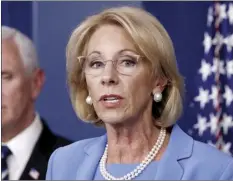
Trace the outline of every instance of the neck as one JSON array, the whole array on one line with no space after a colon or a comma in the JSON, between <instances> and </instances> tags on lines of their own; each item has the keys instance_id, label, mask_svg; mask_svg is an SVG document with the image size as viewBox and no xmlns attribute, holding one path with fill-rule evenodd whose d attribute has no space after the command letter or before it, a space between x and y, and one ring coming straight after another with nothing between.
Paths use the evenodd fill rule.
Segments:
<instances>
[{"instance_id":1,"label":"neck","mask_svg":"<svg viewBox=\"0 0 233 181\"><path fill-rule=\"evenodd\" d=\"M108 138L108 156L107 163L139 163L145 158L152 148L156 142L160 132L160 128L156 127L153 122L153 117L147 118L141 118L135 121L128 125L124 124L120 124L112 126L113 125L106 125L107 132ZM159 157L156 158L159 159ZM124 121L127 122L129 121Z\"/></svg>"},{"instance_id":2,"label":"neck","mask_svg":"<svg viewBox=\"0 0 233 181\"><path fill-rule=\"evenodd\" d=\"M13 138L19 134L24 130L31 125L35 117L35 113L34 111L30 111L22 117L21 116L17 122L16 120L16 124L6 127L3 127L2 130L2 142L7 142L11 140Z\"/></svg>"}]
</instances>

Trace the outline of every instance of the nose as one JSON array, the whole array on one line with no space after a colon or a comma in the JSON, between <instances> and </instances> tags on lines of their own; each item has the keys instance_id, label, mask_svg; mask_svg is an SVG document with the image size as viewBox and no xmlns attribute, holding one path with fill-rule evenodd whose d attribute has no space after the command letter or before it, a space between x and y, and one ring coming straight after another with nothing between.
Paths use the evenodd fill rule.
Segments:
<instances>
[{"instance_id":1,"label":"nose","mask_svg":"<svg viewBox=\"0 0 233 181\"><path fill-rule=\"evenodd\" d=\"M112 61L108 61L106 64L104 69L102 73L101 80L101 84L104 85L116 85L118 82L118 75L116 70Z\"/></svg>"}]
</instances>

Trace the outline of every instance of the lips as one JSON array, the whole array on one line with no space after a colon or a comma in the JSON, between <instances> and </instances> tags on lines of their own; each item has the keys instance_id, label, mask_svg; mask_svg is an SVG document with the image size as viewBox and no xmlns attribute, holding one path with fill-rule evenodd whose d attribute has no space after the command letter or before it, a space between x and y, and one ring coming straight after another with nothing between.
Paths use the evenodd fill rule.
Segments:
<instances>
[{"instance_id":1,"label":"lips","mask_svg":"<svg viewBox=\"0 0 233 181\"><path fill-rule=\"evenodd\" d=\"M111 102L116 102L121 99L123 99L123 97L119 95L115 94L107 94L109 95L105 95L101 96L100 101Z\"/></svg>"},{"instance_id":2,"label":"lips","mask_svg":"<svg viewBox=\"0 0 233 181\"><path fill-rule=\"evenodd\" d=\"M123 104L123 99L125 99L121 96L116 94L107 94L109 95L105 95L101 96L100 100L99 100L102 105L106 108L109 109L115 109L121 107Z\"/></svg>"}]
</instances>

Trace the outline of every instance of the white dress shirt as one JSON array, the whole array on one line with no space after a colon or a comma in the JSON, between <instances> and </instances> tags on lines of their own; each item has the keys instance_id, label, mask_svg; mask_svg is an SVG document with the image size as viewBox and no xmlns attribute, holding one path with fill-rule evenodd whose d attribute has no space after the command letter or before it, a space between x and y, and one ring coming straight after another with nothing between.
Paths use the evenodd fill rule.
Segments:
<instances>
[{"instance_id":1,"label":"white dress shirt","mask_svg":"<svg viewBox=\"0 0 233 181\"><path fill-rule=\"evenodd\" d=\"M23 172L30 157L32 153L34 147L42 131L43 127L42 123L41 123L39 115L36 112L36 115L32 124L16 136L9 141L1 144L8 146L12 153L7 160L8 167L9 173L9 180L19 180L20 177Z\"/></svg>"}]
</instances>

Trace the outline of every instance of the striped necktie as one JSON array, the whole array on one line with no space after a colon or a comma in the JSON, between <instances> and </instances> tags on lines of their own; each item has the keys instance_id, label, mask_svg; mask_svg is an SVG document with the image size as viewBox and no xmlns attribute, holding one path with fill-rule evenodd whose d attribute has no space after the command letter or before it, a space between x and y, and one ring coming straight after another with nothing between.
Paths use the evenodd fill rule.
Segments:
<instances>
[{"instance_id":1,"label":"striped necktie","mask_svg":"<svg viewBox=\"0 0 233 181\"><path fill-rule=\"evenodd\" d=\"M9 178L9 173L7 163L7 158L12 154L10 150L7 146L1 146L1 158L2 166L1 164L2 168L1 166L2 176L2 180L8 180Z\"/></svg>"}]
</instances>

